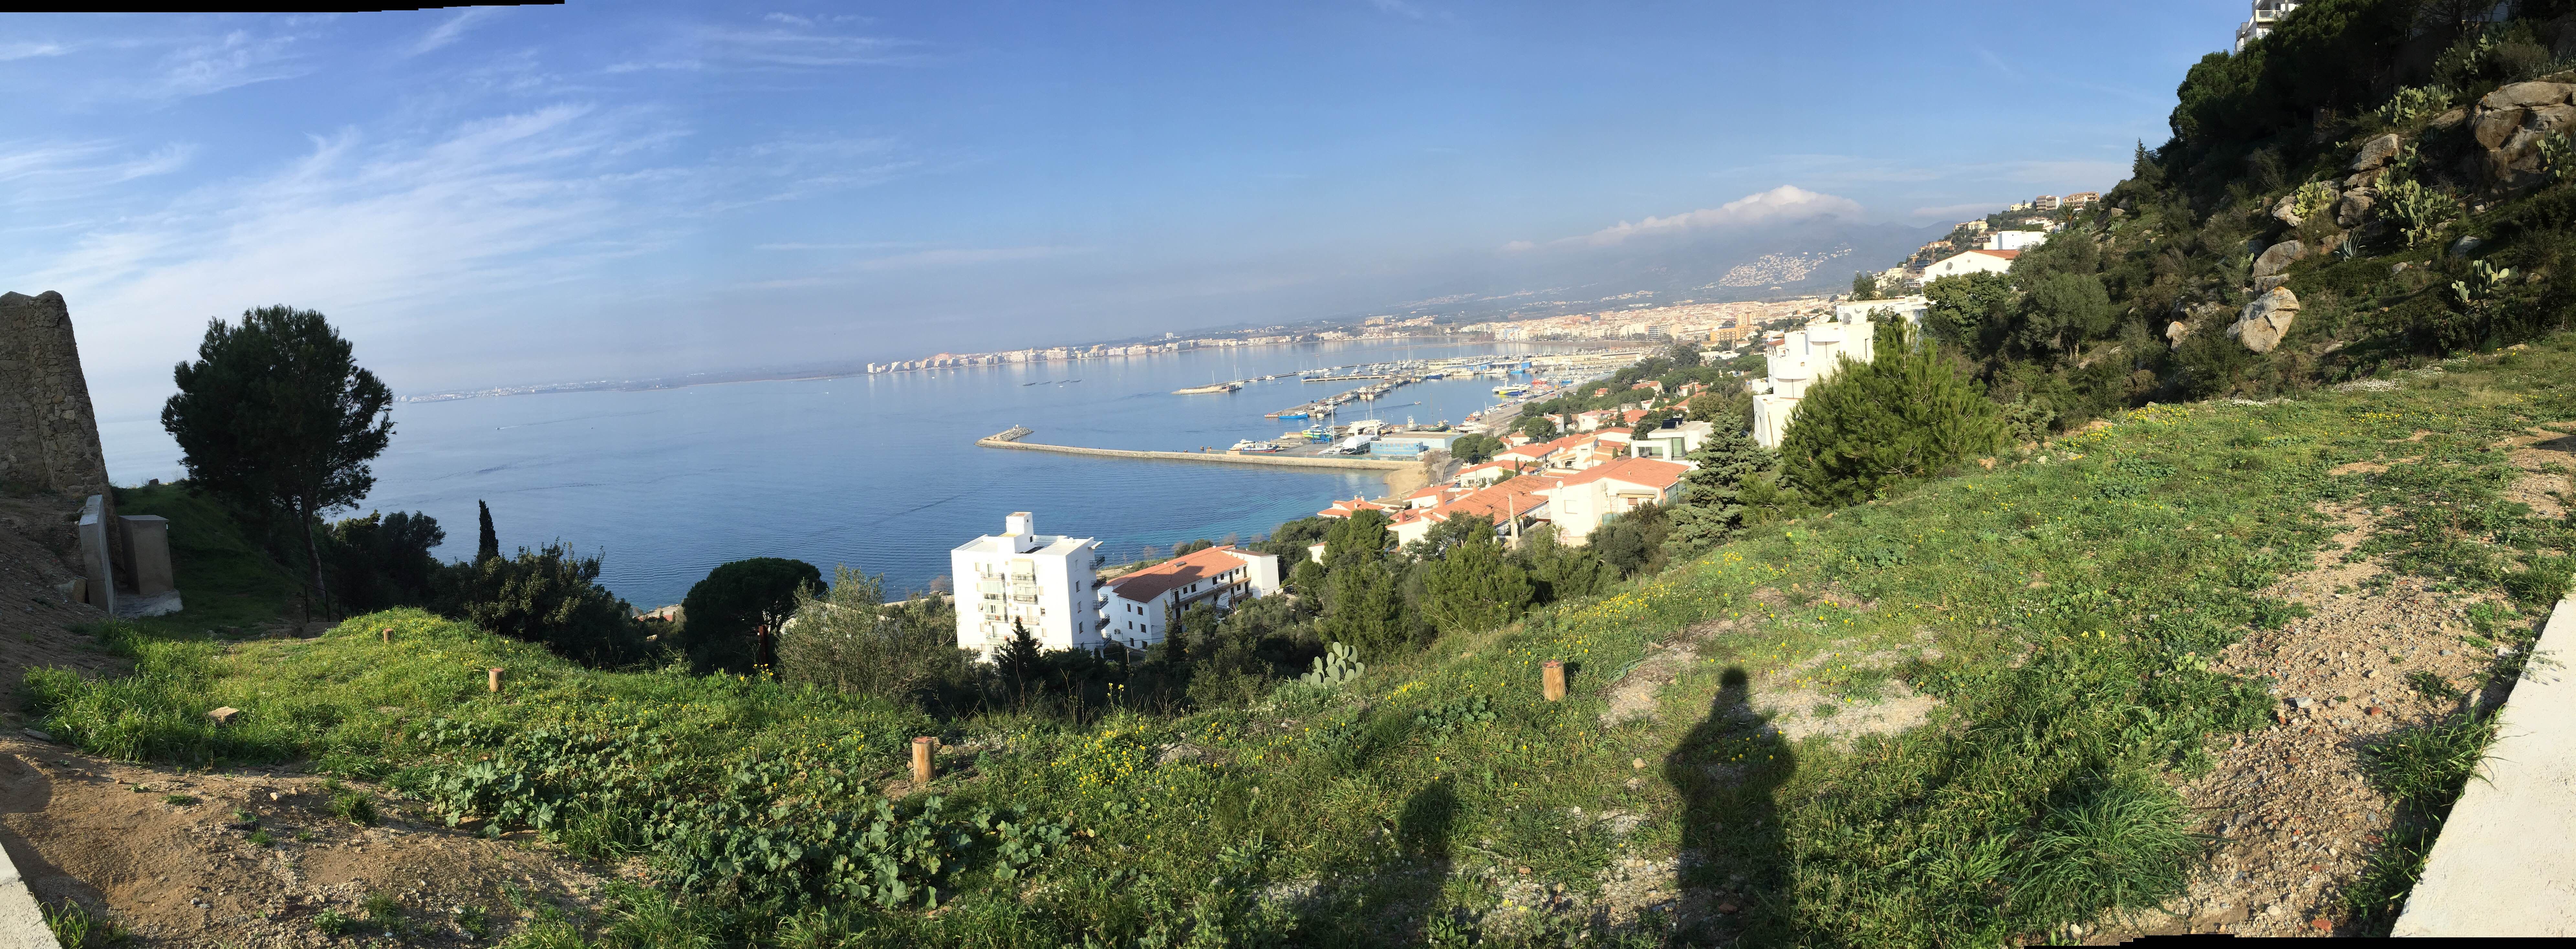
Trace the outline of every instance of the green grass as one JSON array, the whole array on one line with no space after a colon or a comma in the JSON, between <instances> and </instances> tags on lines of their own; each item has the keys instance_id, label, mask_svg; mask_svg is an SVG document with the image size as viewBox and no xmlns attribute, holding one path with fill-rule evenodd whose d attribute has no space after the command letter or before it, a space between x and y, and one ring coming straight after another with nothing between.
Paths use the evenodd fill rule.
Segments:
<instances>
[{"instance_id":1,"label":"green grass","mask_svg":"<svg viewBox=\"0 0 2576 949\"><path fill-rule=\"evenodd\" d=\"M1448 636L1337 691L1284 684L1264 706L1170 717L1117 711L1088 726L1005 714L949 723L872 700L815 694L762 679L590 671L416 610L359 617L316 639L221 643L124 628L106 634L135 672L103 683L41 670L28 678L44 728L97 753L205 765L288 763L384 782L438 815L487 827L528 827L582 857L642 859L661 889L626 892L603 918L538 923L504 945L881 944L1012 946L1204 943L1343 945L1632 939L1821 946L1997 944L2164 901L2200 856L2175 784L2207 768L2209 741L2267 723L2265 683L2212 672L2209 659L2251 628L2283 624L2299 611L2257 592L2306 564L2335 528L2313 510L2319 502L2375 505L2384 530L2372 553L2461 590L2502 590L2527 608L2546 604L2576 535L2502 498L2510 467L2493 443L2538 422L2576 420L2576 346L2565 336L2515 357L2455 362L2439 377L2388 393L2321 393L2284 404L2153 407L2043 450L2048 459L1926 484L1893 500L1758 530L1702 559L1595 600L1556 605L1500 631ZM1686 880L1742 907L1721 933L1672 933L1654 917L1621 932L1510 910L1524 880L1587 895L1619 858L1696 855ZM1836 699L1876 696L1897 680L1942 702L1927 725L1893 736L1788 741L1756 714L1782 680ZM1658 719L1603 727L1606 685L1686 627L1727 622L1661 697ZM932 792L882 804L915 735L939 735L950 750ZM2452 792L2438 744L2378 757L2416 793ZM2527 648L2528 610L2481 613L2480 634ZM1539 664L1556 658L1571 669L1568 701L1539 699ZM509 667L507 692L484 692L482 668ZM2328 473L2356 460L2390 465L2379 475ZM220 730L202 717L217 704L243 710Z\"/></svg>"},{"instance_id":2,"label":"green grass","mask_svg":"<svg viewBox=\"0 0 2576 949\"><path fill-rule=\"evenodd\" d=\"M61 903L43 904L39 908L50 932L63 949L105 949L127 943L132 936L112 920L92 913L87 907L76 901L67 900Z\"/></svg>"},{"instance_id":3,"label":"green grass","mask_svg":"<svg viewBox=\"0 0 2576 949\"><path fill-rule=\"evenodd\" d=\"M300 583L294 572L279 564L249 530L245 529L227 507L175 483L118 489L119 515L153 515L168 518L174 583L181 592L184 609L178 613L141 620L132 625L156 636L237 637L295 611Z\"/></svg>"}]
</instances>

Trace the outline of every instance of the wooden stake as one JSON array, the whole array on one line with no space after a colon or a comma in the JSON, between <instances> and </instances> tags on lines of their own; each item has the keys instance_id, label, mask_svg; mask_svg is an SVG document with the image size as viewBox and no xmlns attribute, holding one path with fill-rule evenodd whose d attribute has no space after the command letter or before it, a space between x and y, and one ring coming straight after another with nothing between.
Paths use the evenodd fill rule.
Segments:
<instances>
[{"instance_id":1,"label":"wooden stake","mask_svg":"<svg viewBox=\"0 0 2576 949\"><path fill-rule=\"evenodd\" d=\"M392 635L394 631L392 628L384 628L380 630L380 635L382 643L390 644Z\"/></svg>"},{"instance_id":2,"label":"wooden stake","mask_svg":"<svg viewBox=\"0 0 2576 949\"><path fill-rule=\"evenodd\" d=\"M1566 686L1563 664L1557 660L1548 660L1542 666L1542 690L1544 699L1551 702L1562 701L1566 693Z\"/></svg>"},{"instance_id":3,"label":"wooden stake","mask_svg":"<svg viewBox=\"0 0 2576 949\"><path fill-rule=\"evenodd\" d=\"M488 687L490 692L499 693L502 689L504 669L500 667L493 667L488 670Z\"/></svg>"},{"instance_id":4,"label":"wooden stake","mask_svg":"<svg viewBox=\"0 0 2576 949\"><path fill-rule=\"evenodd\" d=\"M915 785L927 785L935 778L932 754L935 739L931 737L915 737L912 747L912 774Z\"/></svg>"}]
</instances>

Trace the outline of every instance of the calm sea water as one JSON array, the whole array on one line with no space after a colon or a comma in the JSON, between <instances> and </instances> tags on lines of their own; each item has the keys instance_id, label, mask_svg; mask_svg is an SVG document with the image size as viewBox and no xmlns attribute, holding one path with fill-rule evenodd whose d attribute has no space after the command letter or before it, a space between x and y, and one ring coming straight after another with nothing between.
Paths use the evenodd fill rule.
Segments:
<instances>
[{"instance_id":1,"label":"calm sea water","mask_svg":"<svg viewBox=\"0 0 2576 949\"><path fill-rule=\"evenodd\" d=\"M378 483L365 508L426 511L448 531L443 559L470 558L476 539L476 500L489 502L505 550L559 539L604 558L602 582L641 608L676 602L717 563L776 555L885 575L889 591L917 590L948 570L947 551L972 537L998 531L1009 511L1034 511L1040 531L1100 538L1112 562L1195 538L1252 537L1343 497L1383 494L1380 476L1092 458L975 447L972 441L1016 424L1036 430L1031 440L1104 448L1182 450L1273 437L1304 424L1266 419L1263 414L1358 385L1279 380L1226 395L1172 396L1174 388L1304 369L1410 358L1550 351L1530 345L1394 346L1345 343L1230 349L1074 363L972 368L820 380L728 384L653 391L564 393L396 405L393 445L374 465ZM1491 404L1494 380L1469 378L1418 384L1342 417L1456 421ZM112 471L122 484L176 475L175 452L156 429L132 422L108 427Z\"/></svg>"}]
</instances>

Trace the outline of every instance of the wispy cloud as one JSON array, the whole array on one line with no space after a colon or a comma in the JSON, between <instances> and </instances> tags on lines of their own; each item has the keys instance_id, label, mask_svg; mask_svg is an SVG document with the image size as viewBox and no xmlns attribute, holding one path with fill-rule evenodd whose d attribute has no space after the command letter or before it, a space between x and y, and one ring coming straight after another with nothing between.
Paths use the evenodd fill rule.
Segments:
<instances>
[{"instance_id":1,"label":"wispy cloud","mask_svg":"<svg viewBox=\"0 0 2576 949\"><path fill-rule=\"evenodd\" d=\"M1712 208L1700 209L1662 217L1650 216L1637 221L1623 221L1587 235L1556 240L1553 245L1580 244L1594 246L1616 245L1635 238L1676 234L1716 228L1741 228L1776 222L1828 216L1859 216L1862 206L1849 199L1785 185ZM1504 247L1505 252L1527 251L1537 246L1525 241L1514 241Z\"/></svg>"},{"instance_id":2,"label":"wispy cloud","mask_svg":"<svg viewBox=\"0 0 2576 949\"><path fill-rule=\"evenodd\" d=\"M136 90L146 98L174 99L201 96L256 83L297 77L312 69L289 51L297 36L256 36L247 31L236 30L214 39L189 42L165 57L153 82Z\"/></svg>"},{"instance_id":3,"label":"wispy cloud","mask_svg":"<svg viewBox=\"0 0 2576 949\"><path fill-rule=\"evenodd\" d=\"M57 43L47 42L8 42L0 44L0 62L67 55L70 48Z\"/></svg>"},{"instance_id":4,"label":"wispy cloud","mask_svg":"<svg viewBox=\"0 0 2576 949\"><path fill-rule=\"evenodd\" d=\"M1026 246L1001 248L950 248L926 250L860 261L855 268L866 272L916 269L1050 258L1085 252L1089 248L1058 246Z\"/></svg>"},{"instance_id":5,"label":"wispy cloud","mask_svg":"<svg viewBox=\"0 0 2576 949\"><path fill-rule=\"evenodd\" d=\"M410 49L409 54L416 56L433 51L453 43L471 29L499 12L497 8L479 7L466 10L446 19L423 35Z\"/></svg>"},{"instance_id":6,"label":"wispy cloud","mask_svg":"<svg viewBox=\"0 0 2576 949\"><path fill-rule=\"evenodd\" d=\"M142 154L123 154L111 144L100 142L54 143L0 143L0 183L13 186L0 194L8 204L23 205L87 197L102 189L140 179L175 172L186 165L196 149L176 143Z\"/></svg>"},{"instance_id":7,"label":"wispy cloud","mask_svg":"<svg viewBox=\"0 0 2576 949\"><path fill-rule=\"evenodd\" d=\"M2022 72L2009 64L2002 58L1988 49L1981 47L1976 50L1979 57L1982 61L2015 81L2021 81L2025 79Z\"/></svg>"},{"instance_id":8,"label":"wispy cloud","mask_svg":"<svg viewBox=\"0 0 2576 949\"><path fill-rule=\"evenodd\" d=\"M921 242L909 241L873 241L869 242L839 243L766 243L753 246L755 250L770 251L840 251L897 249L923 246Z\"/></svg>"},{"instance_id":9,"label":"wispy cloud","mask_svg":"<svg viewBox=\"0 0 2576 949\"><path fill-rule=\"evenodd\" d=\"M779 28L705 28L695 35L708 54L696 60L776 68L811 68L862 65L885 65L918 62L926 58L925 44L911 40L874 36L819 32L783 26Z\"/></svg>"},{"instance_id":10,"label":"wispy cloud","mask_svg":"<svg viewBox=\"0 0 2576 949\"><path fill-rule=\"evenodd\" d=\"M1909 214L1918 218L1960 218L1981 217L2003 209L2012 202L1993 201L1989 202L1975 202L1942 206L1914 208Z\"/></svg>"},{"instance_id":11,"label":"wispy cloud","mask_svg":"<svg viewBox=\"0 0 2576 949\"><path fill-rule=\"evenodd\" d=\"M1417 5L1406 0L1370 0L1371 5L1382 12L1410 19L1421 20L1427 18L1427 12Z\"/></svg>"}]
</instances>

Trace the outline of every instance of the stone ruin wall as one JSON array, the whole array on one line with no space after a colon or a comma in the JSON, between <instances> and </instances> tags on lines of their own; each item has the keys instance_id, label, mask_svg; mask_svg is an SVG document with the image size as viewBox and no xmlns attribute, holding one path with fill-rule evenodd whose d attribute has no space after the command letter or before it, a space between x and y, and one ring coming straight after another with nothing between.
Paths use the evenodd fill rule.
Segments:
<instances>
[{"instance_id":1,"label":"stone ruin wall","mask_svg":"<svg viewBox=\"0 0 2576 949\"><path fill-rule=\"evenodd\" d=\"M12 292L0 295L0 489L51 491L75 497L107 493L109 483L94 413L67 307L60 294L50 291L34 296Z\"/></svg>"}]
</instances>

